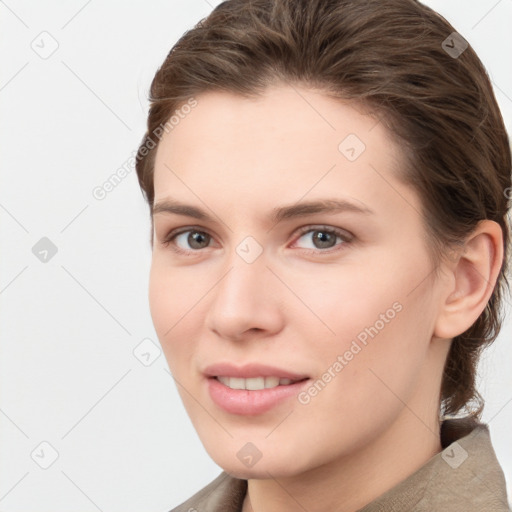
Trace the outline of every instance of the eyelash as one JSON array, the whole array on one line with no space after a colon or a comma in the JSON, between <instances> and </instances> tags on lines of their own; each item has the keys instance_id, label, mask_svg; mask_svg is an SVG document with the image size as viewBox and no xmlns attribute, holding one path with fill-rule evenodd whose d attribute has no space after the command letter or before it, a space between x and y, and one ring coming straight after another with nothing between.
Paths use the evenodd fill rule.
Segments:
<instances>
[{"instance_id":1,"label":"eyelash","mask_svg":"<svg viewBox=\"0 0 512 512\"><path fill-rule=\"evenodd\" d=\"M311 232L318 231L330 234L340 238L344 241L339 249L331 248L325 250L319 249L301 249L308 254L315 254L315 255L323 253L331 254L340 250L343 250L344 246L352 241L353 237L345 231L337 228L319 225L321 226L306 226L300 229L298 239L299 239L305 234ZM197 232L206 234L211 237L207 231L189 226L188 228L170 232L161 243L166 247L172 244L173 245L172 250L179 254L189 255L192 253L200 253L203 249L185 250L177 247L173 240L178 236L184 233L191 232Z\"/></svg>"}]
</instances>

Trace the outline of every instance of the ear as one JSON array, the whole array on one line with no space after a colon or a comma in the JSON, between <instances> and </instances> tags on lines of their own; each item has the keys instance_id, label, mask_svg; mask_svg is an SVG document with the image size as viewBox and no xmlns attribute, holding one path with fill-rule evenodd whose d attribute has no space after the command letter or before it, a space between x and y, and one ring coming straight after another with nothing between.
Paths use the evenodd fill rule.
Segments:
<instances>
[{"instance_id":1,"label":"ear","mask_svg":"<svg viewBox=\"0 0 512 512\"><path fill-rule=\"evenodd\" d=\"M435 325L434 336L449 339L461 334L471 327L485 308L495 286L503 260L503 233L499 224L490 220L482 220L467 239L462 249L452 261L445 266L449 277L447 286L443 293L439 313Z\"/></svg>"}]
</instances>

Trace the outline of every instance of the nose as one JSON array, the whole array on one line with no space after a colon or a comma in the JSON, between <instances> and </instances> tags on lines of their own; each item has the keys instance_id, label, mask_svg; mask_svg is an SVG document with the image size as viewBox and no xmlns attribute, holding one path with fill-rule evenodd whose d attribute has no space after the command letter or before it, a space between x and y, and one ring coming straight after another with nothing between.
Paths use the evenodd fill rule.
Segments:
<instances>
[{"instance_id":1,"label":"nose","mask_svg":"<svg viewBox=\"0 0 512 512\"><path fill-rule=\"evenodd\" d=\"M284 286L269 268L263 252L255 261L249 262L245 260L234 251L233 256L229 259L220 279L211 292L210 304L206 318L206 327L217 334L220 338L238 341L251 337L266 337L276 334L284 327L284 312L281 307L284 290Z\"/></svg>"}]
</instances>

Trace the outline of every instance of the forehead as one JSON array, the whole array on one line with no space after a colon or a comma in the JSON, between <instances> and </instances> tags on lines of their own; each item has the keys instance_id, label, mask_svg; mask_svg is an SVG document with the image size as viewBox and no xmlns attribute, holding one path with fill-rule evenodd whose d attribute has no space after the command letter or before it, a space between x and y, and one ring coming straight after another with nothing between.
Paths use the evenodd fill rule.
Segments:
<instances>
[{"instance_id":1,"label":"forehead","mask_svg":"<svg viewBox=\"0 0 512 512\"><path fill-rule=\"evenodd\" d=\"M375 118L365 114L355 104L328 97L324 93L296 86L283 85L269 87L262 96L246 97L225 91L209 91L196 96L197 105L186 113L172 118L177 122L163 138L160 144L161 152L168 150L181 153L189 153L186 160L191 161L195 156L199 158L210 150L236 149L230 156L235 157L243 153L265 159L262 149L272 149L275 154L280 146L285 151L303 154L309 151L313 154L320 142L326 150L329 142L331 151L338 156L338 142L349 133L374 144L389 136ZM306 145L299 145L306 140Z\"/></svg>"},{"instance_id":2,"label":"forehead","mask_svg":"<svg viewBox=\"0 0 512 512\"><path fill-rule=\"evenodd\" d=\"M271 87L261 96L249 98L226 92L211 91L196 96L197 105L188 111L160 141L155 161L155 202L169 195L197 200L201 197L215 197L248 205L258 197L259 203L268 202L270 207L279 198L281 203L298 201L303 196L323 198L327 192L338 191L364 202L363 198L382 201L390 194L396 197L396 189L379 190L401 163L401 153L382 123L353 104L328 97L324 93L294 86Z\"/></svg>"}]
</instances>

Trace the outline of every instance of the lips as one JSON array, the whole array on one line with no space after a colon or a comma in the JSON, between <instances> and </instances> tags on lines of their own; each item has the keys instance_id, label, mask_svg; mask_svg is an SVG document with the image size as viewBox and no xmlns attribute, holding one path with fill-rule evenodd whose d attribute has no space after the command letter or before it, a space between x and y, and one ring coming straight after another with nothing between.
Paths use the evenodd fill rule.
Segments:
<instances>
[{"instance_id":1,"label":"lips","mask_svg":"<svg viewBox=\"0 0 512 512\"><path fill-rule=\"evenodd\" d=\"M230 363L219 363L206 367L203 371L206 390L214 404L229 414L252 416L262 414L292 399L307 385L310 378L306 375L293 372L275 366L252 363L241 366L236 366Z\"/></svg>"}]
</instances>

